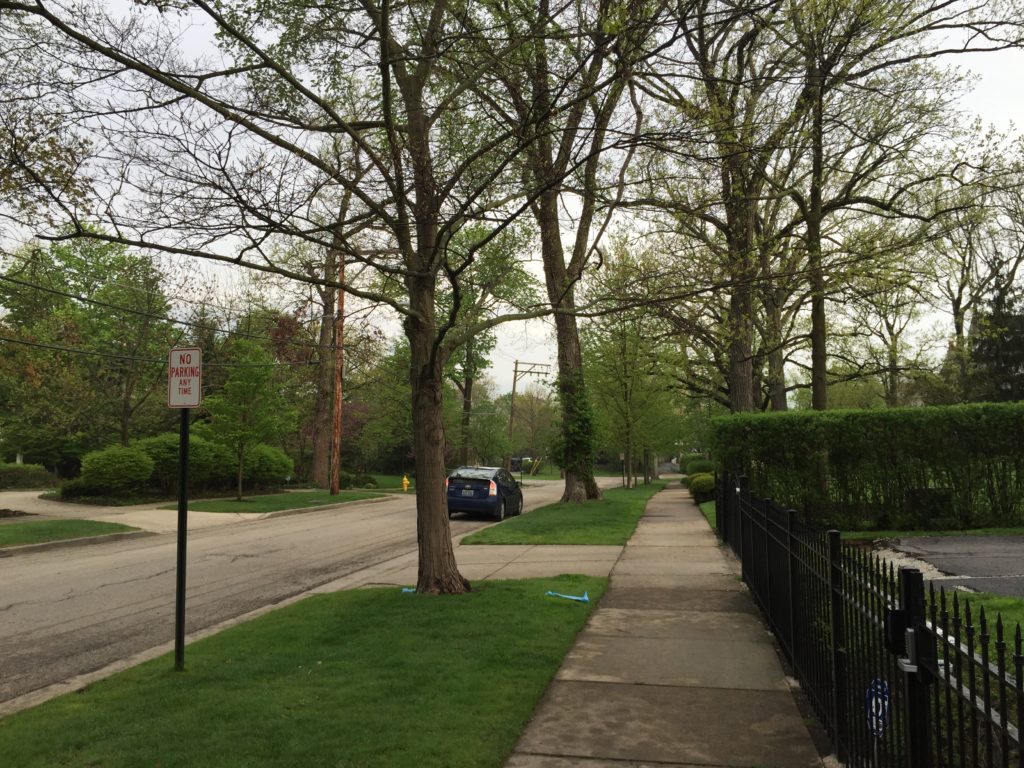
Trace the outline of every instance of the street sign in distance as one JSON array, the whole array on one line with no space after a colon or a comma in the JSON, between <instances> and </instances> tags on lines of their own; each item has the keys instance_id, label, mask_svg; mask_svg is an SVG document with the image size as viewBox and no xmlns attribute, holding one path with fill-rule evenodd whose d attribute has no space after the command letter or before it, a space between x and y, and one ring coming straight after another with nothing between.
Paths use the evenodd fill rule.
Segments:
<instances>
[{"instance_id":1,"label":"street sign in distance","mask_svg":"<svg viewBox=\"0 0 1024 768\"><path fill-rule=\"evenodd\" d=\"M168 408L195 408L200 406L202 401L202 348L176 348L170 350L168 364Z\"/></svg>"}]
</instances>

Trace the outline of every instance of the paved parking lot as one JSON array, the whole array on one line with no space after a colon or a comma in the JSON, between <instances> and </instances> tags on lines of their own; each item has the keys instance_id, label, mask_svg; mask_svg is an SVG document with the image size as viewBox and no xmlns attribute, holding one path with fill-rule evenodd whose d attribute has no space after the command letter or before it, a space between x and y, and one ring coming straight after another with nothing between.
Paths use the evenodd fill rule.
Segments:
<instances>
[{"instance_id":1,"label":"paved parking lot","mask_svg":"<svg viewBox=\"0 0 1024 768\"><path fill-rule=\"evenodd\" d=\"M887 542L885 548L929 564L941 573L927 576L939 586L962 586L974 590L1012 597L1024 598L1024 535L1010 536L964 536L908 538Z\"/></svg>"}]
</instances>

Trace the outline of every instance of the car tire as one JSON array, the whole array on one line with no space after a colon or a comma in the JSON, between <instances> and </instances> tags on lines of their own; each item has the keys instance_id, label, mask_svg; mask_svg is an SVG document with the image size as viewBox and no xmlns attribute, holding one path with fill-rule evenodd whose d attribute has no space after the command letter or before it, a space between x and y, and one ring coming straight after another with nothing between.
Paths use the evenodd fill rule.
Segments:
<instances>
[{"instance_id":1,"label":"car tire","mask_svg":"<svg viewBox=\"0 0 1024 768\"><path fill-rule=\"evenodd\" d=\"M499 522L505 519L506 513L506 502L504 498L502 498L496 512L495 511L494 519Z\"/></svg>"},{"instance_id":2,"label":"car tire","mask_svg":"<svg viewBox=\"0 0 1024 768\"><path fill-rule=\"evenodd\" d=\"M520 516L523 512L524 501L522 495L519 496L518 502L516 511L514 516Z\"/></svg>"}]
</instances>

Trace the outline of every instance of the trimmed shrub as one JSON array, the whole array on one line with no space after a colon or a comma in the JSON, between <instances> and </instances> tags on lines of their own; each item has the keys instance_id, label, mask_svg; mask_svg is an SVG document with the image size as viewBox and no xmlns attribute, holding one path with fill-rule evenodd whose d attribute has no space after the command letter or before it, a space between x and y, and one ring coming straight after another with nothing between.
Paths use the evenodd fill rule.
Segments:
<instances>
[{"instance_id":1,"label":"trimmed shrub","mask_svg":"<svg viewBox=\"0 0 1024 768\"><path fill-rule=\"evenodd\" d=\"M689 454L683 454L679 459L679 467L682 469L686 467L689 462L697 460L703 460L707 459L707 456L701 453L693 453Z\"/></svg>"},{"instance_id":2,"label":"trimmed shrub","mask_svg":"<svg viewBox=\"0 0 1024 768\"><path fill-rule=\"evenodd\" d=\"M189 440L189 485L191 490L201 490L211 487L226 487L233 478L231 470L231 458L227 448L191 434ZM149 483L166 493L175 492L177 487L180 437L178 433L164 433L157 436L136 441L135 445L149 456L155 464Z\"/></svg>"},{"instance_id":3,"label":"trimmed shrub","mask_svg":"<svg viewBox=\"0 0 1024 768\"><path fill-rule=\"evenodd\" d=\"M150 479L150 484L164 492L169 493L175 489L177 481L179 455L179 435L175 433L166 433L153 437L147 438L137 441L134 445L145 453L153 462L153 468ZM190 437L190 465L192 452L191 441L195 439ZM191 479L191 465L190 467L190 481Z\"/></svg>"},{"instance_id":4,"label":"trimmed shrub","mask_svg":"<svg viewBox=\"0 0 1024 768\"><path fill-rule=\"evenodd\" d=\"M354 473L344 470L339 470L339 488L344 489L352 489L355 485L356 477Z\"/></svg>"},{"instance_id":5,"label":"trimmed shrub","mask_svg":"<svg viewBox=\"0 0 1024 768\"><path fill-rule=\"evenodd\" d=\"M62 483L59 489L59 494L62 499L77 499L85 497L101 495L107 491L101 489L97 489L84 480L82 477L66 480Z\"/></svg>"},{"instance_id":6,"label":"trimmed shrub","mask_svg":"<svg viewBox=\"0 0 1024 768\"><path fill-rule=\"evenodd\" d=\"M707 473L698 473L690 476L689 488L692 496L697 503L702 503L715 498L715 480L714 475Z\"/></svg>"},{"instance_id":7,"label":"trimmed shrub","mask_svg":"<svg viewBox=\"0 0 1024 768\"><path fill-rule=\"evenodd\" d=\"M153 472L154 462L144 451L135 447L115 446L86 454L82 460L82 480L98 494L128 491L142 487L148 482Z\"/></svg>"},{"instance_id":8,"label":"trimmed shrub","mask_svg":"<svg viewBox=\"0 0 1024 768\"><path fill-rule=\"evenodd\" d=\"M748 474L752 491L798 509L814 522L851 530L879 528L966 528L990 525L1021 525L1024 514L1024 404L1010 403L900 409L742 414L712 420L713 455L728 469Z\"/></svg>"},{"instance_id":9,"label":"trimmed shrub","mask_svg":"<svg viewBox=\"0 0 1024 768\"><path fill-rule=\"evenodd\" d=\"M55 485L55 478L44 466L35 464L12 464L0 463L0 489L32 489L49 487Z\"/></svg>"},{"instance_id":10,"label":"trimmed shrub","mask_svg":"<svg viewBox=\"0 0 1024 768\"><path fill-rule=\"evenodd\" d=\"M685 466L685 475L705 474L709 473L713 474L718 468L717 462L702 458L689 460Z\"/></svg>"},{"instance_id":11,"label":"trimmed shrub","mask_svg":"<svg viewBox=\"0 0 1024 768\"><path fill-rule=\"evenodd\" d=\"M258 444L249 449L245 457L243 471L243 482L254 487L275 487L283 485L285 481L293 472L293 461L282 449L263 444Z\"/></svg>"},{"instance_id":12,"label":"trimmed shrub","mask_svg":"<svg viewBox=\"0 0 1024 768\"><path fill-rule=\"evenodd\" d=\"M373 476L367 473L358 473L355 478L353 487L367 489L365 488L373 489L377 488L377 483Z\"/></svg>"},{"instance_id":13,"label":"trimmed shrub","mask_svg":"<svg viewBox=\"0 0 1024 768\"><path fill-rule=\"evenodd\" d=\"M377 488L377 483L373 476L365 472L355 473L344 470L339 470L339 487L342 489L365 488Z\"/></svg>"}]
</instances>

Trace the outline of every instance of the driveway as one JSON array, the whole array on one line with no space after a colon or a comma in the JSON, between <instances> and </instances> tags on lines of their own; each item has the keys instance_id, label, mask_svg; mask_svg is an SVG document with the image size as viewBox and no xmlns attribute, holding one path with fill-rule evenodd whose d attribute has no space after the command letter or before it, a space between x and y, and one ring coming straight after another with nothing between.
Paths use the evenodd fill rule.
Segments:
<instances>
[{"instance_id":1,"label":"driveway","mask_svg":"<svg viewBox=\"0 0 1024 768\"><path fill-rule=\"evenodd\" d=\"M961 536L894 539L885 543L880 553L885 558L890 551L895 554L894 560L909 559L925 563L933 567L938 573L925 571L925 576L937 586L958 587L1010 597L1024 598L1024 535L1007 536Z\"/></svg>"},{"instance_id":2,"label":"driveway","mask_svg":"<svg viewBox=\"0 0 1024 768\"><path fill-rule=\"evenodd\" d=\"M45 519L85 519L103 522L119 523L155 533L171 533L177 530L177 509L159 509L167 506L170 502L162 501L157 503L126 506L101 506L69 503L39 498L40 491L0 491L0 508L27 513L36 517L16 517L0 518L0 524ZM188 517L189 531L262 518L265 513L218 513L198 512L190 510Z\"/></svg>"}]
</instances>

